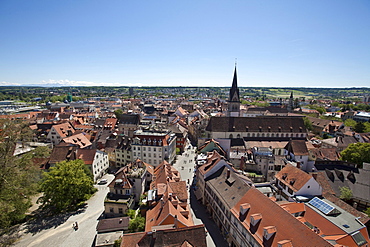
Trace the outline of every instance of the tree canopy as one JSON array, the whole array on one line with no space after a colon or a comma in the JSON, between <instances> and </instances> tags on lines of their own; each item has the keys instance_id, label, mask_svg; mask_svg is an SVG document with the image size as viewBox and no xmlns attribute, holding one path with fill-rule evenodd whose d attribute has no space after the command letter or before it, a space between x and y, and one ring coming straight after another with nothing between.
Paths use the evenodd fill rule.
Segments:
<instances>
[{"instance_id":1,"label":"tree canopy","mask_svg":"<svg viewBox=\"0 0 370 247\"><path fill-rule=\"evenodd\" d=\"M365 162L370 163L370 143L351 143L346 149L341 152L341 160L342 160L357 164L361 167L362 167L363 162Z\"/></svg>"},{"instance_id":2,"label":"tree canopy","mask_svg":"<svg viewBox=\"0 0 370 247\"><path fill-rule=\"evenodd\" d=\"M341 191L340 198L340 199L347 200L347 201L351 199L353 195L353 194L350 188L345 186L341 187L340 188L340 193Z\"/></svg>"},{"instance_id":3,"label":"tree canopy","mask_svg":"<svg viewBox=\"0 0 370 247\"><path fill-rule=\"evenodd\" d=\"M82 160L74 160L70 161L64 161L57 163L55 167L51 167L49 172L44 172L40 186L40 190L44 193L40 200L45 207L50 207L56 212L60 212L72 210L75 210L94 194L96 190L93 185L93 180L88 169Z\"/></svg>"},{"instance_id":4,"label":"tree canopy","mask_svg":"<svg viewBox=\"0 0 370 247\"><path fill-rule=\"evenodd\" d=\"M0 228L6 228L12 224L19 222L25 217L25 213L31 205L30 200L30 196L37 193L37 181L39 177L39 173L37 168L33 166L31 160L33 156L31 155L26 155L19 157L13 155L17 142L22 142L30 140L32 133L25 123L16 121L4 120L0 120Z\"/></svg>"}]
</instances>

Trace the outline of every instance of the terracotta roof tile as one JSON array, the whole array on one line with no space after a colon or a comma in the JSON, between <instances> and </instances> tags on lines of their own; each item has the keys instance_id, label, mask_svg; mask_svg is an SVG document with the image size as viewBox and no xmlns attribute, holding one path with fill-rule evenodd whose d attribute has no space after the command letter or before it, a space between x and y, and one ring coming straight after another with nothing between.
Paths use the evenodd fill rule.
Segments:
<instances>
[{"instance_id":1,"label":"terracotta roof tile","mask_svg":"<svg viewBox=\"0 0 370 247\"><path fill-rule=\"evenodd\" d=\"M264 227L275 227L276 232L270 246L276 246L280 243L287 244L286 246L332 246L328 242L323 239L306 226L299 221L293 216L263 194L255 188L250 188L242 198L230 211L240 220L240 205L244 203L249 203L250 207L244 219L241 223L246 230L250 232L260 245L264 243ZM251 226L251 215L260 214L262 218L256 226ZM290 240L292 244L288 244Z\"/></svg>"},{"instance_id":2,"label":"terracotta roof tile","mask_svg":"<svg viewBox=\"0 0 370 247\"><path fill-rule=\"evenodd\" d=\"M296 192L300 190L311 178L312 180L312 176L301 170L289 164L287 164L282 170L278 172L275 176L277 179L285 184L294 191Z\"/></svg>"}]
</instances>

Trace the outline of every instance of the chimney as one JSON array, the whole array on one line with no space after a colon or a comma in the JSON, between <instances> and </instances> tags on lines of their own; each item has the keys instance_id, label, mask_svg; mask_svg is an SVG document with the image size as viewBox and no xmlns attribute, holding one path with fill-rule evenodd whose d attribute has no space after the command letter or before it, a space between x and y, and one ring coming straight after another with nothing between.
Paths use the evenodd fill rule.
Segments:
<instances>
[{"instance_id":1,"label":"chimney","mask_svg":"<svg viewBox=\"0 0 370 247\"><path fill-rule=\"evenodd\" d=\"M179 228L178 219L177 220L177 215L175 215L174 218L174 228L177 228L175 229Z\"/></svg>"},{"instance_id":2,"label":"chimney","mask_svg":"<svg viewBox=\"0 0 370 247\"><path fill-rule=\"evenodd\" d=\"M162 197L160 201L161 205L161 207L162 209L164 205L164 201Z\"/></svg>"},{"instance_id":3,"label":"chimney","mask_svg":"<svg viewBox=\"0 0 370 247\"><path fill-rule=\"evenodd\" d=\"M230 177L230 169L227 169L226 178L227 179L231 178Z\"/></svg>"}]
</instances>

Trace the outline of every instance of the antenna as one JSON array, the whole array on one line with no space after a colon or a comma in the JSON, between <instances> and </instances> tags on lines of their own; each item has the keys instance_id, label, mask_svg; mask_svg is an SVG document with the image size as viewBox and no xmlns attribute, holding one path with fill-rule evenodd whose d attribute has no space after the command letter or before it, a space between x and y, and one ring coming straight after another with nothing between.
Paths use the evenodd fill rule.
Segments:
<instances>
[{"instance_id":1,"label":"antenna","mask_svg":"<svg viewBox=\"0 0 370 247\"><path fill-rule=\"evenodd\" d=\"M235 58L235 68L237 65L237 58Z\"/></svg>"}]
</instances>

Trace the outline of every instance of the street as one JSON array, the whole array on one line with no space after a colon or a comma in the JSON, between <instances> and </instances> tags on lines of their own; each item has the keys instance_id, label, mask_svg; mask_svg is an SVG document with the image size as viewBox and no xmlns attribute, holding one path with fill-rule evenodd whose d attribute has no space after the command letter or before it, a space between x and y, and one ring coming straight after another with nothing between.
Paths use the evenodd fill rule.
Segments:
<instances>
[{"instance_id":1,"label":"street","mask_svg":"<svg viewBox=\"0 0 370 247\"><path fill-rule=\"evenodd\" d=\"M188 190L189 194L189 199L188 201L193 219L195 225L204 224L207 231L207 237L206 239L208 247L215 247L213 246L221 247L228 246L217 226L206 211L205 207L199 202L197 200L192 190ZM195 160L196 152L196 147L191 147L191 149L186 148L183 154L177 156L177 159L173 166L175 168L178 170L181 176L181 180L186 181L190 180L188 186L190 187L193 181L194 173Z\"/></svg>"}]
</instances>

